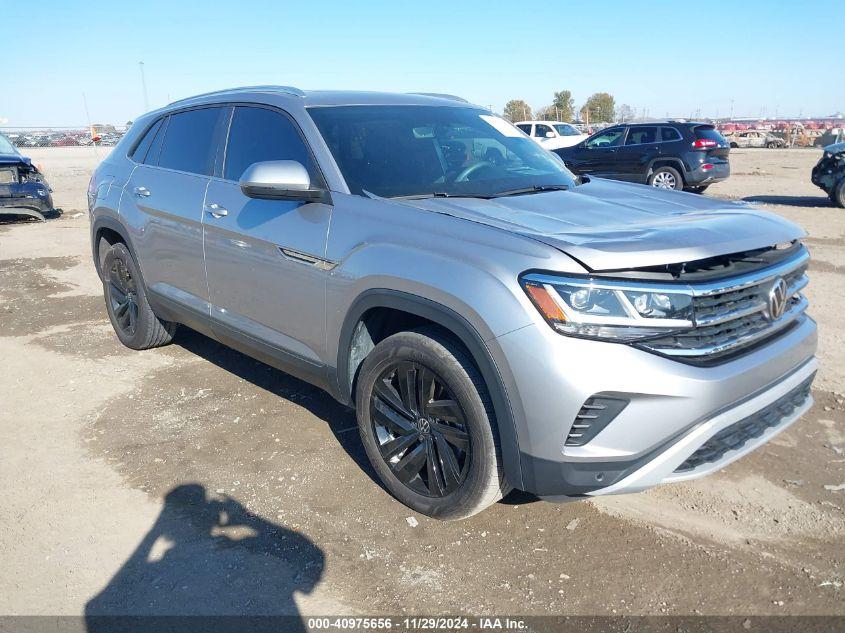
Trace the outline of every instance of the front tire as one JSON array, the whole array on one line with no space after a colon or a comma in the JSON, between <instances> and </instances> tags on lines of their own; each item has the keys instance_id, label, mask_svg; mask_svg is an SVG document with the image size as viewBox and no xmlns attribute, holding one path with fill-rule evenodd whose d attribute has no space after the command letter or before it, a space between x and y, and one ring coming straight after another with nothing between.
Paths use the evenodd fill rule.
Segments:
<instances>
[{"instance_id":1,"label":"front tire","mask_svg":"<svg viewBox=\"0 0 845 633\"><path fill-rule=\"evenodd\" d=\"M159 319L154 313L148 303L142 278L132 255L123 243L116 243L107 250L102 261L101 273L107 310L111 323L121 343L132 349L143 350L161 346L170 343L177 328L177 324Z\"/></svg>"},{"instance_id":2,"label":"front tire","mask_svg":"<svg viewBox=\"0 0 845 633\"><path fill-rule=\"evenodd\" d=\"M655 169L648 179L648 184L657 188L663 189L682 190L684 185L682 177L679 171L672 167L666 166Z\"/></svg>"},{"instance_id":3,"label":"front tire","mask_svg":"<svg viewBox=\"0 0 845 633\"><path fill-rule=\"evenodd\" d=\"M830 195L832 202L840 207L845 208L845 179L843 179L835 186Z\"/></svg>"},{"instance_id":4,"label":"front tire","mask_svg":"<svg viewBox=\"0 0 845 633\"><path fill-rule=\"evenodd\" d=\"M427 328L395 334L379 342L362 363L356 387L356 410L360 434L369 459L384 485L399 501L419 513L439 519L461 519L474 515L499 499L508 490L503 475L497 427L488 391L478 371L462 348L438 330Z\"/></svg>"}]
</instances>

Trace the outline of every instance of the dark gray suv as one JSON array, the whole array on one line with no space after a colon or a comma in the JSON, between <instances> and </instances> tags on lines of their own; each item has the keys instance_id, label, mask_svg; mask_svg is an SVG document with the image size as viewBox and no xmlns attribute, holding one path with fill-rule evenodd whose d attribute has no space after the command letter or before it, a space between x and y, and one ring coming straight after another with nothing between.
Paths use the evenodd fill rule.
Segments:
<instances>
[{"instance_id":1,"label":"dark gray suv","mask_svg":"<svg viewBox=\"0 0 845 633\"><path fill-rule=\"evenodd\" d=\"M415 511L442 518L469 517L514 487L551 499L636 491L658 484L704 476L741 457L792 424L810 405L817 331L803 295L808 257L799 227L771 214L738 204L596 178L583 182L511 124L481 108L447 96L303 91L273 86L227 90L187 99L141 117L96 170L89 188L93 255L113 327L122 343L139 350L167 344L180 323L310 382L356 410L363 446L387 489Z\"/></svg>"},{"instance_id":2,"label":"dark gray suv","mask_svg":"<svg viewBox=\"0 0 845 633\"><path fill-rule=\"evenodd\" d=\"M652 123L617 125L601 130L577 145L554 150L575 174L595 176L651 185L655 187L701 193L710 185L728 178L730 174L729 156L730 148L729 142L710 123L669 121L664 123Z\"/></svg>"}]
</instances>

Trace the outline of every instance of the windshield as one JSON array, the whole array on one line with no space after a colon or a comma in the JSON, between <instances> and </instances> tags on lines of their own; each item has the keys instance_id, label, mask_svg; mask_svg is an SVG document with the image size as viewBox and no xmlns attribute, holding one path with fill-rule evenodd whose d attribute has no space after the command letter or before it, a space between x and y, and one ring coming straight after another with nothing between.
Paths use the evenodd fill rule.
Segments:
<instances>
[{"instance_id":1,"label":"windshield","mask_svg":"<svg viewBox=\"0 0 845 633\"><path fill-rule=\"evenodd\" d=\"M0 134L0 154L18 154L17 150L9 140L9 139L2 134Z\"/></svg>"},{"instance_id":2,"label":"windshield","mask_svg":"<svg viewBox=\"0 0 845 633\"><path fill-rule=\"evenodd\" d=\"M560 136L576 136L580 134L577 129L569 125L563 124L558 124L554 126Z\"/></svg>"},{"instance_id":3,"label":"windshield","mask_svg":"<svg viewBox=\"0 0 845 633\"><path fill-rule=\"evenodd\" d=\"M513 191L576 186L575 178L557 156L541 148L509 123L485 111L473 108L422 106L341 106L337 107L311 107L309 112L330 149L341 172L352 193L394 197L435 195L464 196L494 196Z\"/></svg>"}]
</instances>

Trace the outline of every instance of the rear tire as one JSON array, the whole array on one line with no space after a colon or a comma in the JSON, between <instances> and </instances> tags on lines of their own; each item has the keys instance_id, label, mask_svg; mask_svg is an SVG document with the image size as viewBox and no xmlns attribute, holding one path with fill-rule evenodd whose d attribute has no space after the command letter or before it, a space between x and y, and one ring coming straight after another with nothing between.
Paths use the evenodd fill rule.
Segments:
<instances>
[{"instance_id":1,"label":"rear tire","mask_svg":"<svg viewBox=\"0 0 845 633\"><path fill-rule=\"evenodd\" d=\"M360 435L370 461L385 486L395 498L416 512L439 519L463 519L478 513L499 499L508 490L504 477L495 416L486 386L475 366L460 346L435 328L396 333L378 343L362 363L356 386L356 409Z\"/></svg>"},{"instance_id":2,"label":"rear tire","mask_svg":"<svg viewBox=\"0 0 845 633\"><path fill-rule=\"evenodd\" d=\"M657 188L679 190L683 189L684 183L681 175L679 171L672 167L666 166L655 169L648 179L648 184Z\"/></svg>"},{"instance_id":3,"label":"rear tire","mask_svg":"<svg viewBox=\"0 0 845 633\"><path fill-rule=\"evenodd\" d=\"M160 319L155 315L148 303L142 278L132 255L123 243L116 243L107 250L103 258L102 273L104 294L108 315L114 329L121 343L132 349L143 350L161 346L170 343L179 324Z\"/></svg>"}]
</instances>

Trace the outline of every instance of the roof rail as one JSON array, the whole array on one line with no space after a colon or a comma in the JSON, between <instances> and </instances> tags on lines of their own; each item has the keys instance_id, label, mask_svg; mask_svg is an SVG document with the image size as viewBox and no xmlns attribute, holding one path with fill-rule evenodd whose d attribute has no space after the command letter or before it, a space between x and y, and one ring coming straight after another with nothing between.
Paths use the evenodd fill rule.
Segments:
<instances>
[{"instance_id":1,"label":"roof rail","mask_svg":"<svg viewBox=\"0 0 845 633\"><path fill-rule=\"evenodd\" d=\"M470 102L461 97L454 95L442 93L413 92L407 94L439 98L445 99L466 103Z\"/></svg>"},{"instance_id":2,"label":"roof rail","mask_svg":"<svg viewBox=\"0 0 845 633\"><path fill-rule=\"evenodd\" d=\"M230 93L236 93L252 91L267 91L280 92L300 97L305 97L305 92L298 88L289 86L271 85L257 85L253 86L246 86L217 90L195 95L174 101L167 105L172 105L188 101L199 98Z\"/></svg>"}]
</instances>

